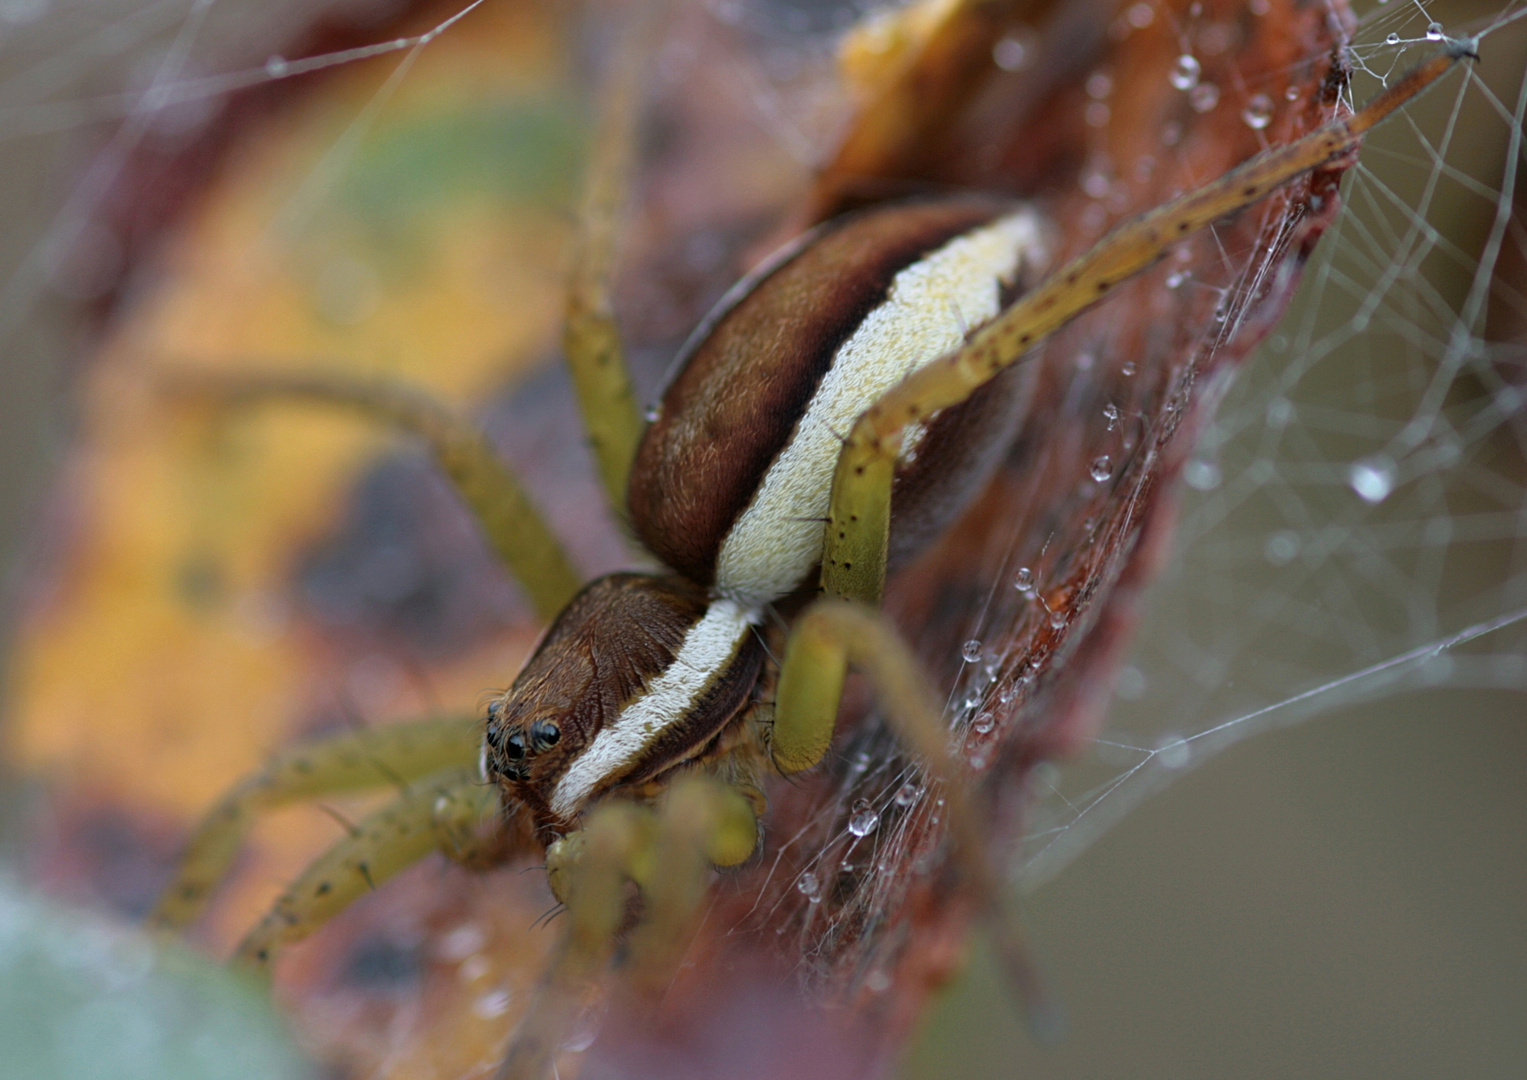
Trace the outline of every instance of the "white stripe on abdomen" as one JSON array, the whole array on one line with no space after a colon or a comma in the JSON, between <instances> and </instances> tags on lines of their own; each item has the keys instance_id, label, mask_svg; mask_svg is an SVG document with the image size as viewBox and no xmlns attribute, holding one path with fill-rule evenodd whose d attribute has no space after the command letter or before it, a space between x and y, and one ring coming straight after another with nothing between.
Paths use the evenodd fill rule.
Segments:
<instances>
[{"instance_id":1,"label":"white stripe on abdomen","mask_svg":"<svg viewBox=\"0 0 1527 1080\"><path fill-rule=\"evenodd\" d=\"M897 273L883 303L869 314L838 351L791 438L769 468L755 496L724 539L716 562L715 591L749 607L760 607L794 590L820 560L832 477L843 438L861 414L886 391L915 370L961 346L967 333L999 313L1001 280L1013 281L1025 253L1039 248L1040 228L1036 213L1026 208L962 235Z\"/></svg>"}]
</instances>

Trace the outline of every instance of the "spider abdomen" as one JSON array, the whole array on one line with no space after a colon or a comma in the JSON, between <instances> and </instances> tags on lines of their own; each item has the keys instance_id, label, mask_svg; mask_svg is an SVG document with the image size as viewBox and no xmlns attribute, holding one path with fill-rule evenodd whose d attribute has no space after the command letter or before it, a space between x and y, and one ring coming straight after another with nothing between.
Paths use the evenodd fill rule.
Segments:
<instances>
[{"instance_id":1,"label":"spider abdomen","mask_svg":"<svg viewBox=\"0 0 1527 1080\"><path fill-rule=\"evenodd\" d=\"M682 351L679 369L638 451L627 496L632 525L645 545L674 570L722 595L757 607L797 589L818 563L831 477L843 436L863 409L912 371L951 351L1010 302L1044 261L1041 220L1032 209L1002 200L964 197L895 204L829 222L786 249L730 292ZM897 480L895 515L909 525L895 547L904 550L945 524L984 476L1016 419L1017 377L1006 379L909 436Z\"/></svg>"}]
</instances>

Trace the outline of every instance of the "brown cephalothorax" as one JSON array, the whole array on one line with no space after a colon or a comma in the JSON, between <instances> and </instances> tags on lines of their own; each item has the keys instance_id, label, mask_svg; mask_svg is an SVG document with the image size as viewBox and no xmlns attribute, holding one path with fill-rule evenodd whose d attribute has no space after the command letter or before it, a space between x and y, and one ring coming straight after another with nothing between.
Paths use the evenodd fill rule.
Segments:
<instances>
[{"instance_id":1,"label":"brown cephalothorax","mask_svg":"<svg viewBox=\"0 0 1527 1080\"><path fill-rule=\"evenodd\" d=\"M734 637L732 653L704 672L671 711L676 719L662 727L634 722L626 713L636 701L676 692L662 680L709 609L705 591L681 577L618 573L593 581L556 620L508 693L490 703L485 733L484 772L500 788L506 802L526 806L545 840L574 828L576 812L586 800L619 784L637 785L700 755L749 700L763 660L760 642L750 633ZM576 762L591 752L610 765L600 769L575 802L557 801L558 788ZM619 754L601 751L598 740L621 735Z\"/></svg>"}]
</instances>

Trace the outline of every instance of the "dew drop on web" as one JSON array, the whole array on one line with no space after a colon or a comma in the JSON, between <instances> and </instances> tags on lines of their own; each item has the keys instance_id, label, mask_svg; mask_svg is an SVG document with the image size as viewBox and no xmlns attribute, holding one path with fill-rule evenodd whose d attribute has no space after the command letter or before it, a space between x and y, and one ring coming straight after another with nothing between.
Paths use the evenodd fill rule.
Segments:
<instances>
[{"instance_id":1,"label":"dew drop on web","mask_svg":"<svg viewBox=\"0 0 1527 1080\"><path fill-rule=\"evenodd\" d=\"M1394 465L1385 459L1370 459L1354 463L1349 469L1348 478L1349 485L1361 498L1370 503L1379 503L1389 496L1394 487Z\"/></svg>"},{"instance_id":2,"label":"dew drop on web","mask_svg":"<svg viewBox=\"0 0 1527 1080\"><path fill-rule=\"evenodd\" d=\"M1186 91L1190 90L1197 85L1201 70L1200 62L1193 55L1185 53L1179 56L1174 63L1169 78L1172 86L1179 90Z\"/></svg>"},{"instance_id":3,"label":"dew drop on web","mask_svg":"<svg viewBox=\"0 0 1527 1080\"><path fill-rule=\"evenodd\" d=\"M1252 96L1248 101L1241 114L1244 122L1254 130L1260 130L1266 128L1271 122L1273 115L1273 103L1268 95L1259 93Z\"/></svg>"},{"instance_id":4,"label":"dew drop on web","mask_svg":"<svg viewBox=\"0 0 1527 1080\"><path fill-rule=\"evenodd\" d=\"M880 817L877 811L865 800L859 800L855 805L853 812L848 823L848 831L856 837L862 837L866 836L875 830L879 823Z\"/></svg>"},{"instance_id":5,"label":"dew drop on web","mask_svg":"<svg viewBox=\"0 0 1527 1080\"><path fill-rule=\"evenodd\" d=\"M815 872L805 871L796 882L796 889L812 903L816 903L820 901L821 884Z\"/></svg>"}]
</instances>

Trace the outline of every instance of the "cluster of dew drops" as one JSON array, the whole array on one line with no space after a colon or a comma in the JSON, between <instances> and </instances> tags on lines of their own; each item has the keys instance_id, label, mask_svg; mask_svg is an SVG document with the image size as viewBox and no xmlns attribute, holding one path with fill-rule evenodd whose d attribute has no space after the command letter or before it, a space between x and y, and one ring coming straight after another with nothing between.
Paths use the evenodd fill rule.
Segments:
<instances>
[{"instance_id":1,"label":"cluster of dew drops","mask_svg":"<svg viewBox=\"0 0 1527 1080\"><path fill-rule=\"evenodd\" d=\"M1190 108L1204 115L1220 107L1222 91L1216 83L1203 79L1203 65L1183 33L1183 48L1165 75L1172 87L1186 95ZM1126 201L1127 191L1117 182L1106 153L1096 152L1080 177L1080 188L1097 203L1091 216L1084 215L1083 225L1098 232L1106 222L1108 203L1116 210ZM1099 68L1087 76L1083 85L1088 99L1083 115L1089 128L1104 129L1110 121L1114 79L1108 71ZM1040 47L1034 35L1020 32L1003 37L993 47L993 61L1002 71L1018 72L1032 65ZM1154 4L1142 0L1126 8L1109 29L1116 41L1151 25L1159 16ZM1241 120L1250 128L1259 132L1271 126L1277 107L1271 95L1258 91L1248 96L1241 107ZM1200 22L1195 31L1201 48L1210 55L1225 50L1230 28L1214 22ZM1177 146L1183 135L1182 126L1174 122L1163 125L1160 137L1163 147ZM1138 179L1145 179L1156 163L1147 156L1133 165ZM1271 10L1270 0L1249 0L1248 11L1261 17ZM1428 41L1443 39L1442 25L1432 21L1425 35ZM1202 20L1203 4L1194 2L1187 11L1189 20ZM1282 94L1287 102L1298 101L1301 89L1291 85ZM1387 45L1400 45L1404 39L1397 33L1387 35ZM1188 275L1178 273L1168 287L1180 285Z\"/></svg>"}]
</instances>

